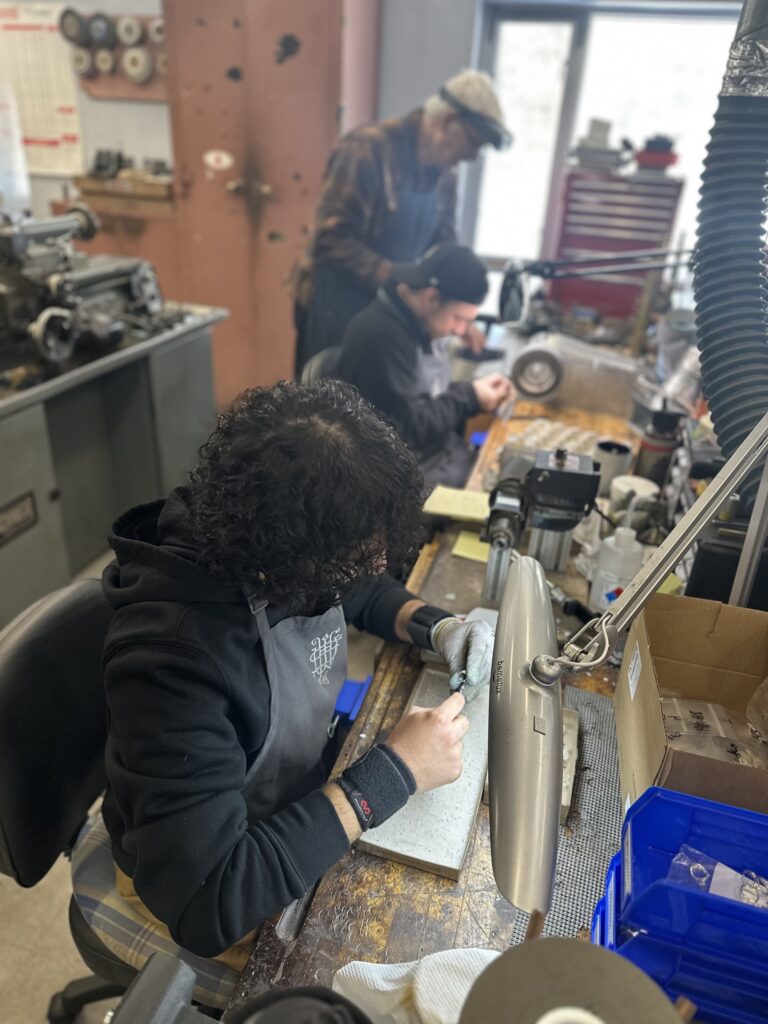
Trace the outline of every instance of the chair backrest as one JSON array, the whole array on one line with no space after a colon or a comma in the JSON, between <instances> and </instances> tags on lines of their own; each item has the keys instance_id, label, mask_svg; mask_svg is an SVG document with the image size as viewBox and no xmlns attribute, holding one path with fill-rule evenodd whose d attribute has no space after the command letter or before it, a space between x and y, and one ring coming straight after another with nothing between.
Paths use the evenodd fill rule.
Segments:
<instances>
[{"instance_id":1,"label":"chair backrest","mask_svg":"<svg viewBox=\"0 0 768 1024\"><path fill-rule=\"evenodd\" d=\"M107 729L106 703L101 672L102 651L111 613L98 580L85 580L52 593L23 612L0 633L0 871L27 887L37 883L74 839L91 805L105 787L104 754Z\"/></svg>"},{"instance_id":2,"label":"chair backrest","mask_svg":"<svg viewBox=\"0 0 768 1024\"><path fill-rule=\"evenodd\" d=\"M333 346L317 353L308 360L301 373L301 385L307 385L324 378L336 378L338 374L342 351L341 346Z\"/></svg>"}]
</instances>

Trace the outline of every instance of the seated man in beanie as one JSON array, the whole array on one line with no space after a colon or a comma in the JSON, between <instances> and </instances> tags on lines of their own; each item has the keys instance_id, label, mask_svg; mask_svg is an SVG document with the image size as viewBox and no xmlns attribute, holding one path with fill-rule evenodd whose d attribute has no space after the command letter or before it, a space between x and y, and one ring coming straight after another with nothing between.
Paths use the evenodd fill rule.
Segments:
<instances>
[{"instance_id":1,"label":"seated man in beanie","mask_svg":"<svg viewBox=\"0 0 768 1024\"><path fill-rule=\"evenodd\" d=\"M395 424L401 436L417 455L428 488L440 484L463 486L471 469L473 459L462 437L467 419L481 411L492 412L509 396L512 387L507 377L497 373L466 382L450 383L450 368L446 354L436 351L435 342L449 336L464 336L487 292L486 268L470 249L454 244L443 244L432 249L418 263L396 269L389 283L381 288L373 302L352 320L343 339L337 376L357 387L363 396Z\"/></svg>"},{"instance_id":2,"label":"seated man in beanie","mask_svg":"<svg viewBox=\"0 0 768 1024\"><path fill-rule=\"evenodd\" d=\"M75 899L103 944L135 966L171 941L194 956L199 979L214 956L237 971L245 966L253 930L309 889L368 827L373 829L399 810L414 792L452 782L461 773L461 739L469 724L461 712L466 696L489 679L493 632L484 623L467 623L418 599L384 570L401 568L418 546L423 485L412 453L355 390L333 380L305 387L287 383L247 392L221 417L188 483L163 500L135 508L117 520L110 542L117 556L102 577L104 592L114 611L102 662L110 720L106 759L108 785L99 840L120 897L100 897L75 867ZM466 670L468 686L435 709L410 714L344 774L328 782L328 729L346 672L346 620L391 641L411 642L442 654L453 673Z\"/></svg>"}]
</instances>

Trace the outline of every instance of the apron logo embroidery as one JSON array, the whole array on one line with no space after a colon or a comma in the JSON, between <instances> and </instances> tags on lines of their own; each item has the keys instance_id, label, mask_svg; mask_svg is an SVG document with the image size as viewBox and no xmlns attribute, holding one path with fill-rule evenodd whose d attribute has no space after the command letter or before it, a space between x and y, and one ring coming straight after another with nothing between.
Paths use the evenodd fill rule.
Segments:
<instances>
[{"instance_id":1,"label":"apron logo embroidery","mask_svg":"<svg viewBox=\"0 0 768 1024\"><path fill-rule=\"evenodd\" d=\"M340 626L335 630L313 639L311 645L310 662L312 666L312 673L320 685L328 686L330 682L328 675L336 658L342 637L342 630Z\"/></svg>"}]
</instances>

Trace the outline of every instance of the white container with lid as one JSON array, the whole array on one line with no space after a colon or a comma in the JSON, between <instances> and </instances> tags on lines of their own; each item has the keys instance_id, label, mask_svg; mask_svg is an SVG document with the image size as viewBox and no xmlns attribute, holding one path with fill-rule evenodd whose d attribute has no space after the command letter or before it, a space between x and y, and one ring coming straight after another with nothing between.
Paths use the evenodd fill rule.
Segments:
<instances>
[{"instance_id":1,"label":"white container with lid","mask_svg":"<svg viewBox=\"0 0 768 1024\"><path fill-rule=\"evenodd\" d=\"M637 541L634 529L618 527L613 535L603 540L597 559L594 578L590 592L589 605L593 610L604 611L626 586L630 583L641 567L644 559L643 546Z\"/></svg>"}]
</instances>

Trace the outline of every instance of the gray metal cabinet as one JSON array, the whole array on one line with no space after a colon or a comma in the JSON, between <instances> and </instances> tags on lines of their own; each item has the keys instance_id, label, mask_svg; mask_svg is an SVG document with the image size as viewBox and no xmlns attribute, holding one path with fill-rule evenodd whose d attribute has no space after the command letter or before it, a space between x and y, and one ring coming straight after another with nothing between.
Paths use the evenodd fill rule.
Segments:
<instances>
[{"instance_id":1,"label":"gray metal cabinet","mask_svg":"<svg viewBox=\"0 0 768 1024\"><path fill-rule=\"evenodd\" d=\"M225 314L197 307L186 322L156 337L122 349L43 384L0 401L0 628L37 598L62 585L107 549L107 536L115 519L131 506L159 499L184 481L216 419L211 370L211 326Z\"/></svg>"},{"instance_id":2,"label":"gray metal cabinet","mask_svg":"<svg viewBox=\"0 0 768 1024\"><path fill-rule=\"evenodd\" d=\"M66 551L60 503L44 411L41 406L35 406L18 412L2 421L2 443L0 447L0 627L20 611L49 591L68 583L70 579L69 559Z\"/></svg>"}]
</instances>

